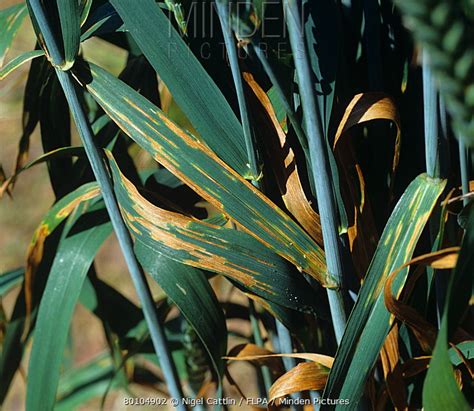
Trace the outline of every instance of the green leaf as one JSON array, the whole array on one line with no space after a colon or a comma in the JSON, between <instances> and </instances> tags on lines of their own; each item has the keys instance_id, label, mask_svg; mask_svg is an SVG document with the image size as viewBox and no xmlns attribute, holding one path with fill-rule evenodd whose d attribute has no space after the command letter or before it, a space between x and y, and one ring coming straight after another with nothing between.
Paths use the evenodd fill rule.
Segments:
<instances>
[{"instance_id":1,"label":"green leaf","mask_svg":"<svg viewBox=\"0 0 474 411\"><path fill-rule=\"evenodd\" d=\"M445 181L432 179L423 174L414 179L397 204L385 228L354 307L349 319L329 377L324 396L328 398L349 398L351 401L349 409L356 409L367 380L391 326L391 316L385 307L383 292L385 282L391 273L411 259L416 244L435 205L445 186ZM392 291L396 296L402 290L408 271L408 267L399 272L393 283Z\"/></svg>"},{"instance_id":2,"label":"green leaf","mask_svg":"<svg viewBox=\"0 0 474 411\"><path fill-rule=\"evenodd\" d=\"M158 254L144 243L137 241L135 245L135 252L139 261L145 270L160 286L166 294L176 305L188 322L193 328L203 344L211 359L214 369L221 378L224 371L224 363L222 357L226 354L227 344L227 332L224 314L206 277L202 271L176 262L162 255Z\"/></svg>"},{"instance_id":3,"label":"green leaf","mask_svg":"<svg viewBox=\"0 0 474 411\"><path fill-rule=\"evenodd\" d=\"M44 51L40 50L34 50L27 52L23 53L11 60L4 66L0 70L0 81L5 79L9 74L22 65L27 62L37 57L44 55Z\"/></svg>"},{"instance_id":4,"label":"green leaf","mask_svg":"<svg viewBox=\"0 0 474 411\"><path fill-rule=\"evenodd\" d=\"M26 404L28 410L52 410L54 406L62 358L73 313L86 275L100 246L111 232L111 225L107 222L97 221L97 212L103 211L102 205L100 210L96 209L80 218L60 243L53 263L39 308L34 338L28 370L28 380Z\"/></svg>"},{"instance_id":5,"label":"green leaf","mask_svg":"<svg viewBox=\"0 0 474 411\"><path fill-rule=\"evenodd\" d=\"M114 187L125 221L134 237L155 251L179 262L226 276L238 282L246 289L266 299L289 308L313 313L313 293L311 289L296 269L251 236L244 232L211 224L209 221L202 221L160 208L152 204L142 197L135 186L122 174L111 153L107 152L114 179Z\"/></svg>"},{"instance_id":6,"label":"green leaf","mask_svg":"<svg viewBox=\"0 0 474 411\"><path fill-rule=\"evenodd\" d=\"M83 27L83 33L81 36L81 41L84 41L93 36L98 36L102 34L120 31L124 31L124 26L121 19L111 5L108 2L96 8L86 21Z\"/></svg>"},{"instance_id":7,"label":"green leaf","mask_svg":"<svg viewBox=\"0 0 474 411\"><path fill-rule=\"evenodd\" d=\"M94 398L102 396L107 389L114 374L114 367L109 353L98 354L98 356L81 367L73 369L61 377L58 390L58 401L54 408L55 411L69 411L81 406L88 401ZM112 383L112 389L119 383Z\"/></svg>"},{"instance_id":8,"label":"green leaf","mask_svg":"<svg viewBox=\"0 0 474 411\"><path fill-rule=\"evenodd\" d=\"M92 6L93 0L81 0L80 11L80 26L82 27L89 15Z\"/></svg>"},{"instance_id":9,"label":"green leaf","mask_svg":"<svg viewBox=\"0 0 474 411\"><path fill-rule=\"evenodd\" d=\"M207 145L223 160L241 175L247 176L249 172L244 138L241 125L223 95L161 10L154 0L140 0L140 7L136 7L135 3L128 0L112 0L111 2L123 20L126 27L170 91L179 106L184 112Z\"/></svg>"},{"instance_id":10,"label":"green leaf","mask_svg":"<svg viewBox=\"0 0 474 411\"><path fill-rule=\"evenodd\" d=\"M439 411L448 409L469 411L471 408L459 388L454 377L448 346L449 329L453 330L461 318L462 311L468 307L473 283L474 261L474 209L471 208L464 238L456 267L450 279L445 306L440 329L424 383L423 388L423 409Z\"/></svg>"},{"instance_id":11,"label":"green leaf","mask_svg":"<svg viewBox=\"0 0 474 411\"><path fill-rule=\"evenodd\" d=\"M24 18L27 14L27 9L25 4L19 4L0 10L0 28L1 26L0 35L0 67L2 67L6 55L11 46L13 40L16 34L22 23Z\"/></svg>"},{"instance_id":12,"label":"green leaf","mask_svg":"<svg viewBox=\"0 0 474 411\"><path fill-rule=\"evenodd\" d=\"M0 297L4 296L4 295L23 280L24 276L24 271L23 267L18 269L6 272L0 275Z\"/></svg>"},{"instance_id":13,"label":"green leaf","mask_svg":"<svg viewBox=\"0 0 474 411\"><path fill-rule=\"evenodd\" d=\"M323 252L304 230L266 197L217 157L212 151L193 136L183 131L173 123L156 107L125 84L97 66L91 65L89 73L82 71L76 75L96 100L119 127L162 164L204 198L242 226L244 230L304 271L313 276L324 285L330 286L334 285L332 279L327 276Z\"/></svg>"},{"instance_id":14,"label":"green leaf","mask_svg":"<svg viewBox=\"0 0 474 411\"><path fill-rule=\"evenodd\" d=\"M30 249L36 245L40 241L44 241L44 238L51 234L71 213L82 201L96 199L100 194L100 193L97 183L91 182L83 185L65 196L51 207L34 233L32 241L30 245Z\"/></svg>"},{"instance_id":15,"label":"green leaf","mask_svg":"<svg viewBox=\"0 0 474 411\"><path fill-rule=\"evenodd\" d=\"M58 10L63 42L65 60L63 70L70 68L74 63L76 57L79 51L80 41L80 6L78 0L56 0Z\"/></svg>"},{"instance_id":16,"label":"green leaf","mask_svg":"<svg viewBox=\"0 0 474 411\"><path fill-rule=\"evenodd\" d=\"M472 360L474 357L474 340L470 340L457 344L456 347L463 355L467 360ZM448 351L449 356L451 363L455 366L461 365L462 361L458 353L455 349L451 347Z\"/></svg>"}]
</instances>

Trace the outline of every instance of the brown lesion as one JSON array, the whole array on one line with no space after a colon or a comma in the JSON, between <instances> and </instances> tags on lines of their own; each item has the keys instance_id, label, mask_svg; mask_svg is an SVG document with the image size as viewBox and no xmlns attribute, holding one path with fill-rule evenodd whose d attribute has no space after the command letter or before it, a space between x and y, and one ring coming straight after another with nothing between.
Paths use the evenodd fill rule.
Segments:
<instances>
[{"instance_id":1,"label":"brown lesion","mask_svg":"<svg viewBox=\"0 0 474 411\"><path fill-rule=\"evenodd\" d=\"M397 131L394 143L394 155L392 163L392 184L394 180L394 174L398 165L400 146L400 120L398 111L394 101L391 97L384 93L373 92L358 94L354 96L347 106L339 123L335 136L333 146L334 152L340 173L340 187L348 221L348 237L350 248L357 274L362 280L368 268L377 246L379 238L379 234L376 227L370 199L366 195L365 179L354 149L354 144L351 133L352 127L374 120L386 120L391 121L395 124Z\"/></svg>"},{"instance_id":2,"label":"brown lesion","mask_svg":"<svg viewBox=\"0 0 474 411\"><path fill-rule=\"evenodd\" d=\"M275 176L281 196L285 206L298 222L322 249L323 247L322 235L319 216L315 211L313 207L313 200L309 198L304 189L301 180L299 167L296 162L295 153L293 148L287 136L278 120L271 102L266 93L255 80L251 74L246 72L244 76L245 81L252 91L257 101L260 106L258 111L263 117L261 123L267 125L265 131L268 135L265 141L268 147L271 160L270 164L272 171Z\"/></svg>"},{"instance_id":3,"label":"brown lesion","mask_svg":"<svg viewBox=\"0 0 474 411\"><path fill-rule=\"evenodd\" d=\"M100 194L100 190L97 186L96 188L92 189L83 195L75 199L61 209L55 214L58 219L63 219L69 216L79 204L85 201L90 200L96 197Z\"/></svg>"},{"instance_id":4,"label":"brown lesion","mask_svg":"<svg viewBox=\"0 0 474 411\"><path fill-rule=\"evenodd\" d=\"M230 277L249 287L269 293L275 293L271 286L257 279L260 273L232 262L225 257L210 251L204 246L188 242L186 238L195 239L202 243L226 251L225 241L219 238L218 241L212 241L213 236L201 235L198 231L190 229L190 225L202 225L217 230L223 229L205 222L157 207L142 197L135 186L116 168L122 184L130 198L134 213L129 212L122 208L122 212L131 230L137 235L142 235L144 228L152 239L162 244L167 248L188 253L191 258L181 261L195 267L217 272ZM269 265L266 261L265 265Z\"/></svg>"},{"instance_id":5,"label":"brown lesion","mask_svg":"<svg viewBox=\"0 0 474 411\"><path fill-rule=\"evenodd\" d=\"M266 231L275 243L270 246L280 255L297 265L302 265L305 259L309 261L308 268L308 273L321 277L322 268L320 263L321 253L319 248L302 229L298 234L301 242L306 244L307 248L303 253L295 248L280 247L276 244L287 244L293 241L288 232L295 232L297 226L290 217L277 207L265 196L223 161L212 151L208 147L191 137L169 120L157 110L157 115L178 138L190 148L199 151L200 155L206 157L204 161L218 166L224 176L234 183L238 182L240 190L251 191L254 198L276 214L282 228L278 235L272 230ZM221 202L217 192L211 195L212 186L203 188L203 183L196 184L182 172L180 163L163 149L161 145L153 141L154 139L136 126L130 123L130 118L122 118L122 121L129 125L140 135L144 137L151 146L155 159L168 169L180 179L185 182L200 195L215 206L222 209L228 214ZM231 189L216 182L202 170L200 174L219 190L223 190L238 200L240 199ZM249 204L243 203L247 213L266 222L268 216L264 215ZM250 227L244 227L245 231L269 247L268 240L264 240ZM162 138L166 137L153 127L153 132ZM124 124L118 124L126 133L130 134ZM148 119L150 114L145 113ZM104 105L110 110L104 101ZM112 118L116 117L112 112ZM144 109L140 108L142 114Z\"/></svg>"}]
</instances>

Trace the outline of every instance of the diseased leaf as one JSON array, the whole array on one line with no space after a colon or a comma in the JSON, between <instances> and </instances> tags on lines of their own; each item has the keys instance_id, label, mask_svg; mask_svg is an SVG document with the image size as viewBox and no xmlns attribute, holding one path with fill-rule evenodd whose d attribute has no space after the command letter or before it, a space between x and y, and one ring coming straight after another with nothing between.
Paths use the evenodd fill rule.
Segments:
<instances>
[{"instance_id":1,"label":"diseased leaf","mask_svg":"<svg viewBox=\"0 0 474 411\"><path fill-rule=\"evenodd\" d=\"M265 110L273 126L278 137L278 141L273 141L274 139L266 143L269 147L272 161L269 165L274 172L281 195L287 209L314 239L319 245L323 245L319 216L314 210L304 191L299 173L299 168L296 162L295 155L290 143L276 115L275 111L269 98L262 88L258 84L250 73L244 73L243 77L252 90L258 100Z\"/></svg>"},{"instance_id":2,"label":"diseased leaf","mask_svg":"<svg viewBox=\"0 0 474 411\"><path fill-rule=\"evenodd\" d=\"M27 312L30 313L32 305L32 292L34 277L37 269L43 257L43 247L46 239L75 209L81 202L95 198L100 195L100 191L96 183L87 183L64 197L55 204L48 212L36 230L28 249L27 256L27 265L25 271L25 295Z\"/></svg>"},{"instance_id":3,"label":"diseased leaf","mask_svg":"<svg viewBox=\"0 0 474 411\"><path fill-rule=\"evenodd\" d=\"M111 223L100 221L97 217L96 212L104 210L102 206L97 210L81 217L61 241L56 254L39 308L28 371L28 380L26 405L29 410L53 410L60 373L60 368L72 316L86 275L100 246L112 231ZM90 226L91 218L95 225Z\"/></svg>"},{"instance_id":4,"label":"diseased leaf","mask_svg":"<svg viewBox=\"0 0 474 411\"><path fill-rule=\"evenodd\" d=\"M278 405L278 400L288 395L298 392L310 390L320 390L325 386L328 376L329 370L317 363L313 362L304 362L297 365L274 382L269 391L269 402Z\"/></svg>"},{"instance_id":5,"label":"diseased leaf","mask_svg":"<svg viewBox=\"0 0 474 411\"><path fill-rule=\"evenodd\" d=\"M120 171L111 153L107 152L114 179L114 186L123 216L133 236L153 250L179 262L226 276L238 282L246 289L266 299L289 308L309 312L314 312L312 300L314 296L308 284L294 267L245 232L223 227L189 217L157 207L142 197L136 188Z\"/></svg>"},{"instance_id":6,"label":"diseased leaf","mask_svg":"<svg viewBox=\"0 0 474 411\"><path fill-rule=\"evenodd\" d=\"M392 403L396 409L408 409L406 388L401 368L400 355L398 340L399 339L398 324L395 324L390 331L383 346L380 354L385 381Z\"/></svg>"},{"instance_id":7,"label":"diseased leaf","mask_svg":"<svg viewBox=\"0 0 474 411\"><path fill-rule=\"evenodd\" d=\"M310 353L288 353L276 354L253 344L245 344L233 348L225 358L230 361L256 361L263 360L261 361L277 358L282 358L286 357L305 360L318 363L327 368L331 368L333 364L333 358L325 355Z\"/></svg>"},{"instance_id":8,"label":"diseased leaf","mask_svg":"<svg viewBox=\"0 0 474 411\"><path fill-rule=\"evenodd\" d=\"M32 167L39 164L50 161L52 159L62 158L77 157L81 157L85 156L84 147L62 147L57 149L53 150L42 155L27 164L18 170L11 176L3 182L0 186L0 200L4 194L8 191L10 187L15 181L18 175Z\"/></svg>"},{"instance_id":9,"label":"diseased leaf","mask_svg":"<svg viewBox=\"0 0 474 411\"><path fill-rule=\"evenodd\" d=\"M349 129L356 125L370 121L383 119L393 121L397 129L397 133L395 141L394 154L392 165L392 173L395 172L399 162L400 150L401 126L399 115L395 103L391 97L383 93L370 92L358 94L354 96L346 108L337 129L333 146L335 150L340 140Z\"/></svg>"},{"instance_id":10,"label":"diseased leaf","mask_svg":"<svg viewBox=\"0 0 474 411\"><path fill-rule=\"evenodd\" d=\"M396 298L392 292L392 285L400 272L411 265L418 264L435 268L454 268L458 257L459 247L449 248L423 255L412 259L395 270L387 279L384 288L384 298L386 309L399 320L403 322L410 327L421 346L425 352L431 352L433 348L436 337L437 331L433 325L428 321L414 308ZM415 273L410 280L415 282L419 275ZM423 273L420 269L419 274Z\"/></svg>"},{"instance_id":11,"label":"diseased leaf","mask_svg":"<svg viewBox=\"0 0 474 411\"><path fill-rule=\"evenodd\" d=\"M471 208L463 241L457 264L449 283L441 325L426 378L423 387L423 405L425 409L438 411L447 409L466 410L471 410L454 377L453 370L448 352L448 341L450 330L454 330L461 317L462 311L466 309L472 291L474 264L474 209Z\"/></svg>"},{"instance_id":12,"label":"diseased leaf","mask_svg":"<svg viewBox=\"0 0 474 411\"><path fill-rule=\"evenodd\" d=\"M144 269L160 286L166 294L176 305L201 340L210 357L215 371L222 379L224 368L222 357L226 354L227 344L227 329L224 314L208 281L203 272L195 268L178 263L162 255L156 253L144 243L137 241L135 245L135 252L140 263Z\"/></svg>"},{"instance_id":13,"label":"diseased leaf","mask_svg":"<svg viewBox=\"0 0 474 411\"><path fill-rule=\"evenodd\" d=\"M23 53L11 60L4 66L0 70L0 81L5 79L9 74L22 65L27 62L37 57L43 56L44 52L41 50L34 50L27 52Z\"/></svg>"},{"instance_id":14,"label":"diseased leaf","mask_svg":"<svg viewBox=\"0 0 474 411\"><path fill-rule=\"evenodd\" d=\"M351 127L375 120L388 120L394 122L397 129L392 166L392 174L394 174L399 161L401 126L398 112L395 103L392 98L382 93L363 93L354 96L346 108L337 129L333 146L336 159L337 159L341 176L341 191L345 204L348 220L348 238L353 260L359 275L362 278L366 271L377 245L379 235L377 231L373 214L371 201L367 194L365 180L359 160L356 155L354 142L349 138Z\"/></svg>"},{"instance_id":15,"label":"diseased leaf","mask_svg":"<svg viewBox=\"0 0 474 411\"><path fill-rule=\"evenodd\" d=\"M326 398L350 398L349 409L356 409L362 394L366 382L391 326L391 317L384 304L383 287L390 273L410 259L423 229L445 185L445 181L431 179L422 173L411 183L397 204L385 228L354 307L349 318L324 394ZM404 284L408 270L405 269L398 274L391 291L398 295Z\"/></svg>"},{"instance_id":16,"label":"diseased leaf","mask_svg":"<svg viewBox=\"0 0 474 411\"><path fill-rule=\"evenodd\" d=\"M137 93L99 67L91 65L89 72L81 72L77 74L81 82L115 122L132 138L162 164L204 198L238 223L247 232L307 273L311 275L326 286L334 286L333 279L326 274L323 252L317 245L293 220L262 194L233 170L197 139L180 129L163 115L161 111Z\"/></svg>"}]
</instances>

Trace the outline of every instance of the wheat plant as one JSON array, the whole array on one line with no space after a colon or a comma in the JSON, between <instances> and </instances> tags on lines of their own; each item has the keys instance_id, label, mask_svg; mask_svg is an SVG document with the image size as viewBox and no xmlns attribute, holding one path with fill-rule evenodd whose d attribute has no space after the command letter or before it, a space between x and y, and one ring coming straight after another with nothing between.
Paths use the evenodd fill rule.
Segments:
<instances>
[{"instance_id":1,"label":"wheat plant","mask_svg":"<svg viewBox=\"0 0 474 411\"><path fill-rule=\"evenodd\" d=\"M21 136L1 136L18 140L17 156L10 171L0 153L0 199L10 207L22 207L15 197L15 186L27 170L46 166L54 201L37 225L23 262L0 272L0 403L7 409L15 409L11 397L21 383L26 387L23 402L27 410L174 408L181 410L270 408L359 410L470 410L473 405L473 325L474 221L472 167L474 140L474 3L469 0L284 0L280 1L188 0L1 0L0 15L0 84L10 84L21 69L25 73ZM102 349L84 364L74 360L71 329L79 304L101 324ZM97 262L99 250L109 237L115 238L124 263L120 278L130 277L137 300L127 297ZM117 59L104 49L124 53L118 76L85 53L87 44L96 44L103 63ZM35 34L30 50L10 55L17 34L31 26ZM35 158L29 153L30 141L40 137L43 154Z\"/></svg>"}]
</instances>

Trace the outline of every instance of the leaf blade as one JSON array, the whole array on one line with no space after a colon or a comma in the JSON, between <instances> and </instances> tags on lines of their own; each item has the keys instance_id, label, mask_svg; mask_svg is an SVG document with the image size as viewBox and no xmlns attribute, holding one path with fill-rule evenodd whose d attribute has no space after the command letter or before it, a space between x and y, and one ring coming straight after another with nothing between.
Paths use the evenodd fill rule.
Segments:
<instances>
[{"instance_id":1,"label":"leaf blade","mask_svg":"<svg viewBox=\"0 0 474 411\"><path fill-rule=\"evenodd\" d=\"M11 44L27 13L27 9L25 4L18 4L2 10L0 10L0 26L3 28L0 32L0 67L2 67L6 55L11 46Z\"/></svg>"},{"instance_id":2,"label":"leaf blade","mask_svg":"<svg viewBox=\"0 0 474 411\"><path fill-rule=\"evenodd\" d=\"M325 286L333 286L332 278L327 276L323 252L307 233L274 204L221 160L210 150L191 135L186 133L165 117L161 111L129 87L97 66L90 65L90 73L77 73L79 79L117 125L162 164L204 198L240 224L243 229L302 270L313 276Z\"/></svg>"},{"instance_id":3,"label":"leaf blade","mask_svg":"<svg viewBox=\"0 0 474 411\"><path fill-rule=\"evenodd\" d=\"M27 408L31 410L53 410L59 379L61 361L74 308L79 297L82 284L96 254L100 246L111 233L111 225L107 222L73 234L62 241L59 247L53 263L39 308L35 334L28 370L29 381L26 400Z\"/></svg>"},{"instance_id":4,"label":"leaf blade","mask_svg":"<svg viewBox=\"0 0 474 411\"><path fill-rule=\"evenodd\" d=\"M332 368L324 396L331 398L351 398L350 408L355 409L362 394L365 382L376 360L390 327L390 315L384 304L383 295L383 285L389 274L410 259L419 237L438 198L441 194L445 185L444 181L434 180L422 174L411 183L397 204L385 228L355 305L349 318L343 338ZM401 271L400 275L394 285L397 291L403 286L407 273L407 269Z\"/></svg>"},{"instance_id":5,"label":"leaf blade","mask_svg":"<svg viewBox=\"0 0 474 411\"><path fill-rule=\"evenodd\" d=\"M130 33L154 68L170 90L174 98L206 143L228 164L242 175L246 175L249 170L247 165L245 145L241 125L225 99L210 77L189 49L155 2L151 0L142 0L139 7L126 0L112 0L111 2L123 20Z\"/></svg>"},{"instance_id":6,"label":"leaf blade","mask_svg":"<svg viewBox=\"0 0 474 411\"><path fill-rule=\"evenodd\" d=\"M246 289L266 299L289 308L307 312L314 312L312 300L314 296L307 284L295 269L279 256L273 253L254 238L245 232L214 225L173 212L155 206L142 197L136 188L121 172L111 153L107 152L114 180L114 188L126 223L136 239L146 244L149 248L174 260L191 266L221 274L238 282Z\"/></svg>"}]
</instances>

